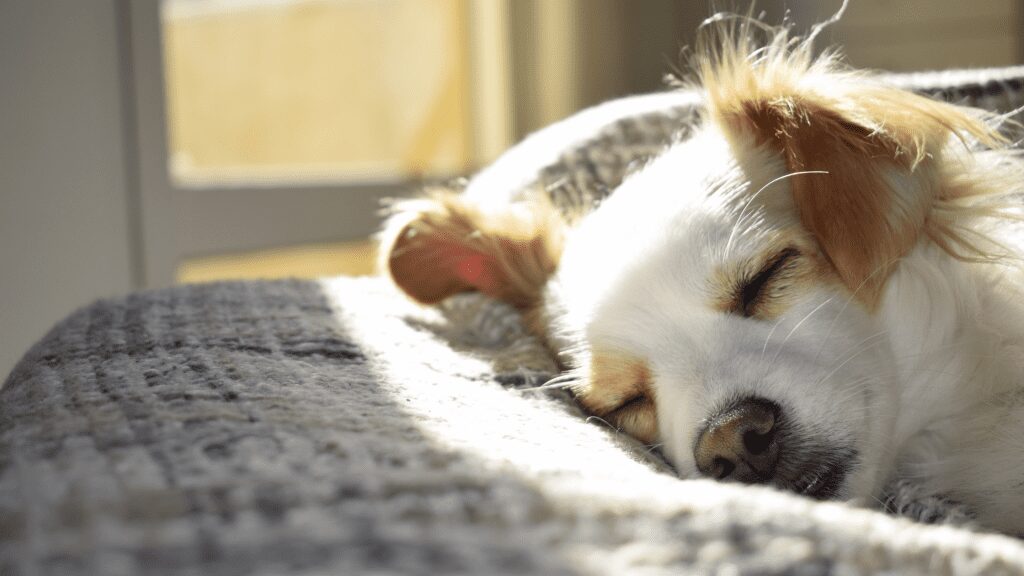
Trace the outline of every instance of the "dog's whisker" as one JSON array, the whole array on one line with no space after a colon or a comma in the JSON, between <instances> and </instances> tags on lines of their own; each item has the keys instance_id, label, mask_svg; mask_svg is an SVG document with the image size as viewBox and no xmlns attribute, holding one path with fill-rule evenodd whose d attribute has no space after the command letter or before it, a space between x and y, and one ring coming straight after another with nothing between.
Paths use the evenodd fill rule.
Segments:
<instances>
[{"instance_id":1,"label":"dog's whisker","mask_svg":"<svg viewBox=\"0 0 1024 576\"><path fill-rule=\"evenodd\" d=\"M538 388L542 389L561 388L570 386L580 381L581 377L576 374L570 373L557 376L547 381Z\"/></svg>"},{"instance_id":2,"label":"dog's whisker","mask_svg":"<svg viewBox=\"0 0 1024 576\"><path fill-rule=\"evenodd\" d=\"M829 328L814 359L814 363L816 363L825 347L832 335L838 320L854 300L861 289L863 289L874 276L891 265L901 260L903 257L896 257L884 262L880 265L866 277L860 283L856 289L850 294L843 306L836 314L830 323Z\"/></svg>"},{"instance_id":3,"label":"dog's whisker","mask_svg":"<svg viewBox=\"0 0 1024 576\"><path fill-rule=\"evenodd\" d=\"M775 322L772 328L765 339L760 358L759 362L763 363L766 352L769 342L772 337L774 333L784 320L784 318L780 318L779 320Z\"/></svg>"},{"instance_id":4,"label":"dog's whisker","mask_svg":"<svg viewBox=\"0 0 1024 576\"><path fill-rule=\"evenodd\" d=\"M786 344L799 328L816 313L833 300L836 296L831 296L818 305L800 320L790 331L779 346L775 355L765 368L766 374L768 371L784 350Z\"/></svg>"},{"instance_id":5,"label":"dog's whisker","mask_svg":"<svg viewBox=\"0 0 1024 576\"><path fill-rule=\"evenodd\" d=\"M605 426L619 434L621 434L621 430L603 418L599 416L594 415L590 415L584 420L588 423L595 420L605 425Z\"/></svg>"},{"instance_id":6,"label":"dog's whisker","mask_svg":"<svg viewBox=\"0 0 1024 576\"><path fill-rule=\"evenodd\" d=\"M755 199L763 192L773 185L786 179L795 176L813 174L829 174L829 171L815 170L791 172L775 178L764 185L756 192L745 201L737 218L737 223L734 225L726 243L724 253L728 258L731 254L733 243L737 232L741 227L745 213Z\"/></svg>"},{"instance_id":7,"label":"dog's whisker","mask_svg":"<svg viewBox=\"0 0 1024 576\"><path fill-rule=\"evenodd\" d=\"M872 341L888 334L888 330L883 330L865 338L855 346L860 348L857 351L850 355L837 366L833 369L825 376L817 381L815 387L826 381L848 363L861 354L874 347L877 343Z\"/></svg>"},{"instance_id":8,"label":"dog's whisker","mask_svg":"<svg viewBox=\"0 0 1024 576\"><path fill-rule=\"evenodd\" d=\"M568 381L560 382L549 384L542 385L535 388L537 390L555 390L569 388L578 381L572 380L574 381Z\"/></svg>"},{"instance_id":9,"label":"dog's whisker","mask_svg":"<svg viewBox=\"0 0 1024 576\"><path fill-rule=\"evenodd\" d=\"M533 392L567 388L578 382L581 379L580 376L572 372L568 372L554 376L543 383L537 386L518 388L514 389L519 392Z\"/></svg>"},{"instance_id":10,"label":"dog's whisker","mask_svg":"<svg viewBox=\"0 0 1024 576\"><path fill-rule=\"evenodd\" d=\"M657 444L646 445L644 452L645 454L649 455L656 450L662 447L665 443L655 443Z\"/></svg>"},{"instance_id":11,"label":"dog's whisker","mask_svg":"<svg viewBox=\"0 0 1024 576\"><path fill-rule=\"evenodd\" d=\"M544 385L548 385L565 380L572 380L579 379L579 375L572 372L568 372L559 374L545 381Z\"/></svg>"}]
</instances>

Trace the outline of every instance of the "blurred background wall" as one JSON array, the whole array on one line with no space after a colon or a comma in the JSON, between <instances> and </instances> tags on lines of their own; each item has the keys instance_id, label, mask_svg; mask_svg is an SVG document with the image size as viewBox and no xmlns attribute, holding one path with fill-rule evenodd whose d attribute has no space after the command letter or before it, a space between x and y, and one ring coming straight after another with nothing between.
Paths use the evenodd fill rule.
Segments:
<instances>
[{"instance_id":1,"label":"blurred background wall","mask_svg":"<svg viewBox=\"0 0 1024 576\"><path fill-rule=\"evenodd\" d=\"M141 285L137 272L136 206L129 183L127 163L130 157L125 144L125 105L119 58L118 12L114 0L95 0L88 2L0 2L0 232L0 379L4 378L18 357L57 320L93 298L125 292Z\"/></svg>"},{"instance_id":2,"label":"blurred background wall","mask_svg":"<svg viewBox=\"0 0 1024 576\"><path fill-rule=\"evenodd\" d=\"M661 89L664 74L683 66L680 54L712 7L704 0L174 0L135 2L128 0L1 0L0 9L0 193L0 377L57 320L93 299L185 281L370 272L379 198L412 193L422 185L474 172L528 133L584 107L618 96ZM840 43L854 65L894 71L1017 64L1024 53L1022 3L1012 0L853 0L844 20L823 34L823 44ZM839 0L761 0L756 4L772 23L787 15L800 30L827 18L839 7Z\"/></svg>"}]
</instances>

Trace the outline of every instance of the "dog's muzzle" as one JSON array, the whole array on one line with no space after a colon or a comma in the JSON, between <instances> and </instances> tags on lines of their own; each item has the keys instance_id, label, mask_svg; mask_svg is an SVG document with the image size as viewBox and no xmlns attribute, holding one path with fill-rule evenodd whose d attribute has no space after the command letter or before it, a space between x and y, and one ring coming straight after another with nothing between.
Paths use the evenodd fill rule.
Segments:
<instances>
[{"instance_id":1,"label":"dog's muzzle","mask_svg":"<svg viewBox=\"0 0 1024 576\"><path fill-rule=\"evenodd\" d=\"M699 434L693 451L698 469L703 475L720 480L748 483L770 484L819 499L827 499L837 492L856 453L850 449L837 449L811 439L801 439L787 421L781 407L776 403L760 397L746 397L732 403L707 420Z\"/></svg>"}]
</instances>

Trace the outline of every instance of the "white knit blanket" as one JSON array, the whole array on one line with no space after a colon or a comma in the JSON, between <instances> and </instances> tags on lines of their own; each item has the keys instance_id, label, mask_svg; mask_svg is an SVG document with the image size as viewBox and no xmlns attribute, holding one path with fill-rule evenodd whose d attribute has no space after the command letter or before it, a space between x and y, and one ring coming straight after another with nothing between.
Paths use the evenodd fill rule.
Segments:
<instances>
[{"instance_id":1,"label":"white knit blanket","mask_svg":"<svg viewBox=\"0 0 1024 576\"><path fill-rule=\"evenodd\" d=\"M337 278L321 281L227 283L150 292L95 304L68 318L28 354L0 392L0 574L210 574L914 574L1024 574L1024 545L1015 539L943 525L926 525L838 503L820 503L765 488L678 479L653 452L580 413L565 395L530 390L556 370L551 358L505 306L471 295L454 298L441 308L426 309L408 302L382 280Z\"/></svg>"}]
</instances>

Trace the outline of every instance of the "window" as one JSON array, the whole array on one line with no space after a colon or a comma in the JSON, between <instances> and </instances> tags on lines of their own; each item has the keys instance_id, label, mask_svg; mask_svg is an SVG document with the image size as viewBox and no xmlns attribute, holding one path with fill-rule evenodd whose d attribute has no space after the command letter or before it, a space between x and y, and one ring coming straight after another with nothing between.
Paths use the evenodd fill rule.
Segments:
<instances>
[{"instance_id":1,"label":"window","mask_svg":"<svg viewBox=\"0 0 1024 576\"><path fill-rule=\"evenodd\" d=\"M457 0L258 0L244 1L164 0L162 18L171 176L177 184L197 186L227 182L272 181L280 182L368 180L389 178L451 177L471 168L468 65L467 3Z\"/></svg>"},{"instance_id":2,"label":"window","mask_svg":"<svg viewBox=\"0 0 1024 576\"><path fill-rule=\"evenodd\" d=\"M253 251L274 249L271 260L284 261L288 253L300 255L306 272L317 255L370 254L365 245L336 244L364 240L379 227L381 198L411 194L425 182L465 174L493 159L511 143L508 81L507 0L163 0L158 3L125 1L126 101L135 105L139 231L144 245L141 265L146 286L168 285L178 278L210 278L210 263L231 253L257 259Z\"/></svg>"}]
</instances>

